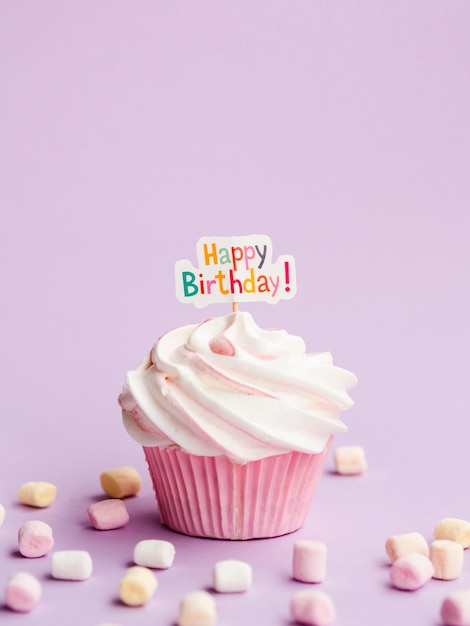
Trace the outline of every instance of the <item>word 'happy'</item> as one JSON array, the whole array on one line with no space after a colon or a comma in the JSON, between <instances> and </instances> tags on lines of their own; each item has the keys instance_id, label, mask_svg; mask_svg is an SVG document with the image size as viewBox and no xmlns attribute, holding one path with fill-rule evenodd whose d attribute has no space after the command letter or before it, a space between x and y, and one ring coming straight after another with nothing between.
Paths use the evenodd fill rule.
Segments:
<instances>
[{"instance_id":1,"label":"word 'happy'","mask_svg":"<svg viewBox=\"0 0 470 626\"><path fill-rule=\"evenodd\" d=\"M250 235L242 237L203 237L197 243L198 268L194 268L189 260L179 260L175 265L176 293L179 300L186 303L190 302L199 307L218 302L231 302L264 301L272 303L293 297L296 292L294 257L287 255L281 256L272 264L272 243L267 235Z\"/></svg>"}]
</instances>

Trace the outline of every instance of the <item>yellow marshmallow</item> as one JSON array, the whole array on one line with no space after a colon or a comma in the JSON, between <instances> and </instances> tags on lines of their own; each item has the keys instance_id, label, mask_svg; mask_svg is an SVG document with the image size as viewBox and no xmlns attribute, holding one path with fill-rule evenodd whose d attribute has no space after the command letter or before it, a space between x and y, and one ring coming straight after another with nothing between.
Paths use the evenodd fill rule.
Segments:
<instances>
[{"instance_id":1,"label":"yellow marshmallow","mask_svg":"<svg viewBox=\"0 0 470 626\"><path fill-rule=\"evenodd\" d=\"M434 530L434 535L435 539L446 539L460 543L464 549L470 547L470 522L459 518L443 518L437 525Z\"/></svg>"},{"instance_id":2,"label":"yellow marshmallow","mask_svg":"<svg viewBox=\"0 0 470 626\"><path fill-rule=\"evenodd\" d=\"M140 491L142 484L140 475L133 467L127 466L111 469L104 472L100 475L101 486L105 493L112 498L122 498L135 495Z\"/></svg>"},{"instance_id":3,"label":"yellow marshmallow","mask_svg":"<svg viewBox=\"0 0 470 626\"><path fill-rule=\"evenodd\" d=\"M340 446L335 449L334 454L334 458L337 474L348 475L362 474L367 468L367 463L366 463L364 450L361 446L353 445L348 446Z\"/></svg>"},{"instance_id":4,"label":"yellow marshmallow","mask_svg":"<svg viewBox=\"0 0 470 626\"><path fill-rule=\"evenodd\" d=\"M391 561L393 563L399 558L410 553L416 552L428 557L429 553L428 545L423 535L417 532L410 532L402 534L390 536L386 541L385 546L385 550Z\"/></svg>"},{"instance_id":5,"label":"yellow marshmallow","mask_svg":"<svg viewBox=\"0 0 470 626\"><path fill-rule=\"evenodd\" d=\"M463 569L464 555L464 550L462 544L446 539L440 539L432 542L430 546L430 559L434 567L434 578L442 580L453 580L459 577Z\"/></svg>"},{"instance_id":6,"label":"yellow marshmallow","mask_svg":"<svg viewBox=\"0 0 470 626\"><path fill-rule=\"evenodd\" d=\"M207 591L194 591L189 593L183 598L181 602L178 622L178 626L211 626L215 623L216 619L215 602L213 597Z\"/></svg>"},{"instance_id":7,"label":"yellow marshmallow","mask_svg":"<svg viewBox=\"0 0 470 626\"><path fill-rule=\"evenodd\" d=\"M122 602L129 606L141 606L147 603L151 598L159 585L157 579L151 570L142 566L134 566L129 568L124 576L121 580L119 587L119 596Z\"/></svg>"},{"instance_id":8,"label":"yellow marshmallow","mask_svg":"<svg viewBox=\"0 0 470 626\"><path fill-rule=\"evenodd\" d=\"M55 499L57 490L55 485L47 482L36 482L32 481L23 484L20 488L17 494L19 501L23 504L35 507L42 508L48 507Z\"/></svg>"}]
</instances>

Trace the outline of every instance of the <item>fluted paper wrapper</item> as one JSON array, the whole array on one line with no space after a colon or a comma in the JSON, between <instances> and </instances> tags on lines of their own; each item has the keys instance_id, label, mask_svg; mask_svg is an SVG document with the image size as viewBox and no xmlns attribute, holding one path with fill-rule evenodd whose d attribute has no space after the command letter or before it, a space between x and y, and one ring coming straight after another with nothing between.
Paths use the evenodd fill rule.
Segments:
<instances>
[{"instance_id":1,"label":"fluted paper wrapper","mask_svg":"<svg viewBox=\"0 0 470 626\"><path fill-rule=\"evenodd\" d=\"M223 456L209 457L192 455L174 448L143 447L158 504L162 522L175 531L192 536L236 540L273 537L293 532L303 525L310 508L333 438L331 436L323 452L315 455L293 452L243 464L238 464Z\"/></svg>"}]
</instances>

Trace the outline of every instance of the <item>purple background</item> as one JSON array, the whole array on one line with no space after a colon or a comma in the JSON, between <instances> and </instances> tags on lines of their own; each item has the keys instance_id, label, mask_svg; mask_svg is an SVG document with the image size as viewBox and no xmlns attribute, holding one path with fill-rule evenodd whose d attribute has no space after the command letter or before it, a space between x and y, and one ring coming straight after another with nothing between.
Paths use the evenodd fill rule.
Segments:
<instances>
[{"instance_id":1,"label":"purple background","mask_svg":"<svg viewBox=\"0 0 470 626\"><path fill-rule=\"evenodd\" d=\"M29 570L43 582L43 599L29 616L14 614L0 602L1 624L155 624L174 626L181 597L194 588L210 588L213 562L232 557L248 560L254 567L254 586L244 595L217 595L218 625L289 625L289 597L307 586L291 580L291 547L298 538L321 538L329 548L328 574L320 588L330 593L338 609L337 626L391 625L438 626L441 600L452 590L470 586L470 560L457 582L432 581L414 594L390 589L384 543L388 535L415 530L431 540L434 526L443 516L470 518L468 449L470 162L470 4L466 1L231 1L1 2L0 37L1 359L0 501L8 511L0 536L0 588L14 571ZM358 374L354 408L343 416L350 429L335 444L362 444L370 466L364 477L336 477L331 458L306 525L300 532L278 539L241 543L188 539L160 527L141 449L124 433L116 400L126 371L137 364L160 334L175 326L226 313L223 304L200 310L176 301L172 266L180 257L196 261L196 240L203 235L240 235L255 233L271 235L275 254L295 255L299 291L292 301L246 306L260 326L275 326L303 336L310 351L331 350L336 363ZM173 569L158 574L160 587L151 603L141 610L122 607L116 589L138 540L154 536L172 539L178 551ZM23 521L41 518L54 528L57 549L89 548L95 563L94 575L83 584L50 580L50 557L26 560L17 553L16 534ZM85 507L104 496L99 486L100 471L123 464L135 465L145 478L142 494L127 502L132 521L125 529L101 533L90 528ZM28 509L15 501L18 487L27 480L48 480L58 485L57 501L47 510Z\"/></svg>"}]
</instances>

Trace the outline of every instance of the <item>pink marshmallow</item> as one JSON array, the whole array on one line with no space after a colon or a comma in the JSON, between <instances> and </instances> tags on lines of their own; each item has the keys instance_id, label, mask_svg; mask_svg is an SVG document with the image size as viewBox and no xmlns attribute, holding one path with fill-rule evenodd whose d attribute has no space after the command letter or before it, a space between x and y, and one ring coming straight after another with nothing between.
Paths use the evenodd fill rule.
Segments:
<instances>
[{"instance_id":1,"label":"pink marshmallow","mask_svg":"<svg viewBox=\"0 0 470 626\"><path fill-rule=\"evenodd\" d=\"M108 499L90 505L87 510L89 518L95 529L102 530L110 530L119 528L125 526L129 521L129 515L126 507L123 501L119 499Z\"/></svg>"},{"instance_id":2,"label":"pink marshmallow","mask_svg":"<svg viewBox=\"0 0 470 626\"><path fill-rule=\"evenodd\" d=\"M409 553L397 559L392 565L390 569L390 578L392 585L398 589L405 590L415 590L423 586L429 580L433 577L434 572L434 568L429 558L420 553Z\"/></svg>"},{"instance_id":3,"label":"pink marshmallow","mask_svg":"<svg viewBox=\"0 0 470 626\"><path fill-rule=\"evenodd\" d=\"M318 583L323 581L326 573L326 567L327 549L325 544L321 541L309 540L299 540L294 543L293 558L293 577L299 581L309 583Z\"/></svg>"},{"instance_id":4,"label":"pink marshmallow","mask_svg":"<svg viewBox=\"0 0 470 626\"><path fill-rule=\"evenodd\" d=\"M29 612L38 602L42 594L42 588L40 582L33 576L26 572L19 572L14 574L8 579L5 591L5 603L11 610L19 612Z\"/></svg>"},{"instance_id":5,"label":"pink marshmallow","mask_svg":"<svg viewBox=\"0 0 470 626\"><path fill-rule=\"evenodd\" d=\"M336 615L335 607L329 595L322 591L316 590L309 590L307 591L301 591L297 593L292 597L290 605L291 614L295 622L308 626L329 626L334 622Z\"/></svg>"},{"instance_id":6,"label":"pink marshmallow","mask_svg":"<svg viewBox=\"0 0 470 626\"><path fill-rule=\"evenodd\" d=\"M19 551L24 557L35 558L44 556L53 547L54 543L52 528L47 524L41 521L34 520L27 522L20 527L18 534L18 539Z\"/></svg>"},{"instance_id":7,"label":"pink marshmallow","mask_svg":"<svg viewBox=\"0 0 470 626\"><path fill-rule=\"evenodd\" d=\"M441 606L441 618L446 626L470 626L470 589L466 588L454 592L445 598Z\"/></svg>"}]
</instances>

